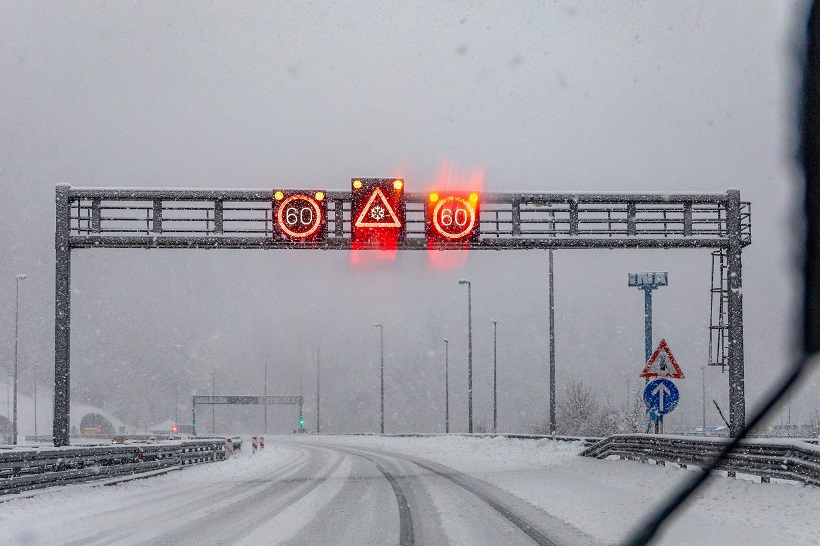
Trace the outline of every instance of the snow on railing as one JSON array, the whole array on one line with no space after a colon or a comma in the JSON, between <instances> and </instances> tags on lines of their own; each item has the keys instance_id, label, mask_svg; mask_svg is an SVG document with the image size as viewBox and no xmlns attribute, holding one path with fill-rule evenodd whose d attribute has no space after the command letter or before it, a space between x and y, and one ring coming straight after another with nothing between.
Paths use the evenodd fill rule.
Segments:
<instances>
[{"instance_id":1,"label":"snow on railing","mask_svg":"<svg viewBox=\"0 0 820 546\"><path fill-rule=\"evenodd\" d=\"M171 443L130 443L107 446L76 446L56 448L46 447L33 449L17 448L0 452L0 495L76 482L164 470L170 470L194 464L225 460L225 440L220 438L178 441ZM233 448L238 449L236 441Z\"/></svg>"},{"instance_id":2,"label":"snow on railing","mask_svg":"<svg viewBox=\"0 0 820 546\"><path fill-rule=\"evenodd\" d=\"M396 437L433 437L442 436L450 437L458 435L476 438L484 438L501 437L513 439L528 440L552 440L564 442L581 442L587 447L597 443L604 438L598 437L536 434L502 433L497 433L394 433L390 434L368 433L351 433L350 436L373 436Z\"/></svg>"},{"instance_id":3,"label":"snow on railing","mask_svg":"<svg viewBox=\"0 0 820 546\"><path fill-rule=\"evenodd\" d=\"M738 472L761 477L762 482L769 482L771 478L787 479L810 485L820 486L820 447L799 440L770 438L745 440L725 458L718 468L734 475ZM616 456L625 459L653 460L659 463L670 462L685 467L689 465L705 468L711 463L730 440L726 438L696 438L685 436L639 434L617 434L603 439L582 451L579 455L601 459Z\"/></svg>"}]
</instances>

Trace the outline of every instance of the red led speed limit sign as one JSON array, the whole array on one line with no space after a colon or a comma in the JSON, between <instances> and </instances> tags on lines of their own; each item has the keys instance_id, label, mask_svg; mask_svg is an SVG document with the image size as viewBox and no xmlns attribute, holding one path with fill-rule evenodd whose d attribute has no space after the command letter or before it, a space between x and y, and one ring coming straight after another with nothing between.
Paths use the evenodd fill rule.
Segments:
<instances>
[{"instance_id":1,"label":"red led speed limit sign","mask_svg":"<svg viewBox=\"0 0 820 546\"><path fill-rule=\"evenodd\" d=\"M311 242L320 241L325 238L327 229L325 192L321 191L295 191L289 192L277 191L274 193L273 210L274 224L279 235L287 240Z\"/></svg>"},{"instance_id":2,"label":"red led speed limit sign","mask_svg":"<svg viewBox=\"0 0 820 546\"><path fill-rule=\"evenodd\" d=\"M479 193L456 194L437 192L430 192L427 206L428 241L432 244L467 242L477 239L479 232Z\"/></svg>"}]
</instances>

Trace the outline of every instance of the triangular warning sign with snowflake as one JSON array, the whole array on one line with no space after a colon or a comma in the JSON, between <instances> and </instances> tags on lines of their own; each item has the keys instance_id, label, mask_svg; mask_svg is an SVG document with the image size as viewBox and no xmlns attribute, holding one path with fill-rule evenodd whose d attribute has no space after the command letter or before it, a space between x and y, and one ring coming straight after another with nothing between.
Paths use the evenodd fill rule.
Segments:
<instances>
[{"instance_id":1,"label":"triangular warning sign with snowflake","mask_svg":"<svg viewBox=\"0 0 820 546\"><path fill-rule=\"evenodd\" d=\"M671 378L682 379L684 375L667 345L665 340L661 340L659 345L647 363L645 368L639 377Z\"/></svg>"},{"instance_id":2,"label":"triangular warning sign with snowflake","mask_svg":"<svg viewBox=\"0 0 820 546\"><path fill-rule=\"evenodd\" d=\"M355 223L355 227L360 228L401 228L402 224L380 187L375 188L362 210Z\"/></svg>"}]
</instances>

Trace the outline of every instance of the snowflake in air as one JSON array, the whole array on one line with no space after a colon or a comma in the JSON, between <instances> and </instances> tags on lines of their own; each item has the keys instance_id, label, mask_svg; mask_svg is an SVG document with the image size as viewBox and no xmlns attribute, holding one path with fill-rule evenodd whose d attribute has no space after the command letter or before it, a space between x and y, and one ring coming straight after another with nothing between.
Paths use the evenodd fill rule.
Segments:
<instances>
[{"instance_id":1,"label":"snowflake in air","mask_svg":"<svg viewBox=\"0 0 820 546\"><path fill-rule=\"evenodd\" d=\"M385 209L379 205L376 205L371 208L369 215L373 220L380 221L385 217Z\"/></svg>"}]
</instances>

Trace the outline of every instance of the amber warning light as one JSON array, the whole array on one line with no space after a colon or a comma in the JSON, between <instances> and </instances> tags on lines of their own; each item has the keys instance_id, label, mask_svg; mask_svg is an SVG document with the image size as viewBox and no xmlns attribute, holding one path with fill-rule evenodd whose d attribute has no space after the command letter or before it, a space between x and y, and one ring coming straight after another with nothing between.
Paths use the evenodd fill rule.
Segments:
<instances>
[{"instance_id":1,"label":"amber warning light","mask_svg":"<svg viewBox=\"0 0 820 546\"><path fill-rule=\"evenodd\" d=\"M479 235L479 223L480 201L478 192L453 194L453 193L436 191L430 193L427 209L428 240L431 245L474 241Z\"/></svg>"}]
</instances>

